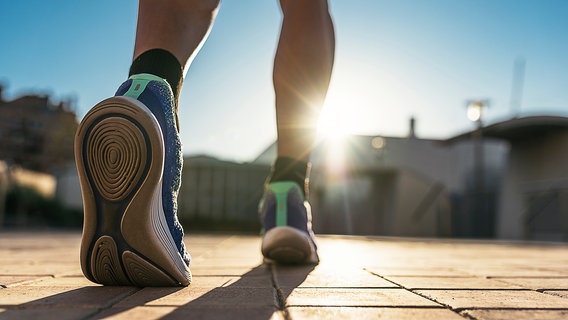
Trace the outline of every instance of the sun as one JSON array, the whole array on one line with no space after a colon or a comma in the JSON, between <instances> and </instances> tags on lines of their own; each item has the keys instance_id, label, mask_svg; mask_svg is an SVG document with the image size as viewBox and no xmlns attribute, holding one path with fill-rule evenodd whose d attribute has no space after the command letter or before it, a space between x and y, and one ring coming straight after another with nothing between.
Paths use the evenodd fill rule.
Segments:
<instances>
[{"instance_id":1,"label":"sun","mask_svg":"<svg viewBox=\"0 0 568 320\"><path fill-rule=\"evenodd\" d=\"M345 97L341 97L336 95L331 94L326 100L318 122L318 136L320 139L331 140L341 140L345 138L345 136L349 134L352 129L354 116L349 111L349 99Z\"/></svg>"},{"instance_id":2,"label":"sun","mask_svg":"<svg viewBox=\"0 0 568 320\"><path fill-rule=\"evenodd\" d=\"M346 129L343 122L342 124L340 113L335 110L324 109L320 117L318 124L318 136L323 139L337 140L342 138L347 134Z\"/></svg>"},{"instance_id":3,"label":"sun","mask_svg":"<svg viewBox=\"0 0 568 320\"><path fill-rule=\"evenodd\" d=\"M345 171L347 166L346 159L346 147L349 140L349 135L352 128L354 118L349 109L348 99L332 95L327 98L318 122L318 141L324 146L325 152L326 166L329 173L341 176Z\"/></svg>"}]
</instances>

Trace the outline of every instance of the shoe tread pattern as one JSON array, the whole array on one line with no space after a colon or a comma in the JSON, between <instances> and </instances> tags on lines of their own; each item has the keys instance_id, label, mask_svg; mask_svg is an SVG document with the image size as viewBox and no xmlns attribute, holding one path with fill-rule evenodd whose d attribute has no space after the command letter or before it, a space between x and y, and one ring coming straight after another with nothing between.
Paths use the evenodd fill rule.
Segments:
<instances>
[{"instance_id":1,"label":"shoe tread pattern","mask_svg":"<svg viewBox=\"0 0 568 320\"><path fill-rule=\"evenodd\" d=\"M128 285L130 283L123 271L119 260L117 247L115 242L110 236L102 236L95 243L91 259L91 268L94 279L99 283L106 285Z\"/></svg>"},{"instance_id":2,"label":"shoe tread pattern","mask_svg":"<svg viewBox=\"0 0 568 320\"><path fill-rule=\"evenodd\" d=\"M142 131L131 121L118 116L114 116L102 120L93 126L86 141L87 161L87 167L90 171L95 186L102 197L109 201L121 201L130 195L143 175L146 164L146 156L147 150Z\"/></svg>"},{"instance_id":3,"label":"shoe tread pattern","mask_svg":"<svg viewBox=\"0 0 568 320\"><path fill-rule=\"evenodd\" d=\"M82 124L82 134L77 136L79 143L76 147L76 154L79 153L78 166L82 184L87 184L89 202L86 206L85 213L86 220L81 251L82 266L86 277L95 282L107 285L166 286L189 285L191 276L187 267L177 267L177 269L186 269L187 274L180 276L171 275L157 262L131 247L124 233L124 215L141 186L148 177L148 169L152 164L152 146L143 125L137 122L138 115L148 120L149 110L142 111L127 100L111 98L94 107L84 118L89 120ZM158 248L164 248L168 257L177 264L184 264L180 257L175 256L171 251L177 252L176 246L171 247L163 216L156 209L150 213L149 226L159 240ZM133 235L142 231L137 227L127 227L129 234ZM161 207L161 196L156 204ZM130 214L137 215L139 208Z\"/></svg>"},{"instance_id":4,"label":"shoe tread pattern","mask_svg":"<svg viewBox=\"0 0 568 320\"><path fill-rule=\"evenodd\" d=\"M153 286L177 286L176 282L172 280L169 276L136 254L129 251L125 251L122 256L122 260L126 270L133 284L140 287Z\"/></svg>"}]
</instances>

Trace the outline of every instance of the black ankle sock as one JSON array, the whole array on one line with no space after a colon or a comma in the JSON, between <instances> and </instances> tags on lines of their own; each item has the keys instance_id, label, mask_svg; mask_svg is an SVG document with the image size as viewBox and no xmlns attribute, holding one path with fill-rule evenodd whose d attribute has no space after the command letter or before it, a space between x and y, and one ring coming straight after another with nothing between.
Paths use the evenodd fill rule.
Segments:
<instances>
[{"instance_id":1,"label":"black ankle sock","mask_svg":"<svg viewBox=\"0 0 568 320\"><path fill-rule=\"evenodd\" d=\"M167 50L155 48L157 49L151 49L142 53L133 61L129 71L129 76L137 74L146 73L155 75L164 79L170 84L174 95L174 99L176 103L176 112L177 110L177 103L183 79L183 71L180 63L174 55Z\"/></svg>"},{"instance_id":2,"label":"black ankle sock","mask_svg":"<svg viewBox=\"0 0 568 320\"><path fill-rule=\"evenodd\" d=\"M291 158L283 157L278 157L275 162L273 166L271 175L268 182L291 181L296 182L302 189L304 191L304 195L306 195L308 190L308 178L310 166L309 163Z\"/></svg>"}]
</instances>

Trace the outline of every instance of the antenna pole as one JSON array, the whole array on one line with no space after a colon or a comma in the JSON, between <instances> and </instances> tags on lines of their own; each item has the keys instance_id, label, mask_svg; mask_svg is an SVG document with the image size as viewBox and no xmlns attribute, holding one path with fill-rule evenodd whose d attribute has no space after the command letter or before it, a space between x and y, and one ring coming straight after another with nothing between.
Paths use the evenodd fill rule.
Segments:
<instances>
[{"instance_id":1,"label":"antenna pole","mask_svg":"<svg viewBox=\"0 0 568 320\"><path fill-rule=\"evenodd\" d=\"M511 94L510 104L511 112L515 118L521 113L523 90L524 88L525 66L526 62L524 57L520 56L515 59L514 63L513 74L513 79Z\"/></svg>"}]
</instances>

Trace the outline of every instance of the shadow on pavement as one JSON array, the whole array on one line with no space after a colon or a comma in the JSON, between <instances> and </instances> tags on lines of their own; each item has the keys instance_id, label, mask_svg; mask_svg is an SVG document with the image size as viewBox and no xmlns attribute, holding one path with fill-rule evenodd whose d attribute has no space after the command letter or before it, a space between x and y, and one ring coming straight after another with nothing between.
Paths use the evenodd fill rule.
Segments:
<instances>
[{"instance_id":1,"label":"shadow on pavement","mask_svg":"<svg viewBox=\"0 0 568 320\"><path fill-rule=\"evenodd\" d=\"M239 276L237 280L220 287L201 287L197 284L186 287L142 288L131 287L89 286L58 293L17 305L4 305L0 297L0 319L41 319L48 312L51 317L56 314L58 319L99 319L125 316L144 317L145 311L155 311L162 307L158 314L153 314L152 318L169 319L271 319L275 312L281 311L285 313L286 301L289 294L304 281L315 266L281 266L269 264L262 264ZM57 290L57 288L41 287L37 286L37 290ZM137 308L146 307L144 311ZM34 286L26 289L34 290ZM7 310L1 311L4 306Z\"/></svg>"},{"instance_id":2,"label":"shadow on pavement","mask_svg":"<svg viewBox=\"0 0 568 320\"><path fill-rule=\"evenodd\" d=\"M141 289L133 287L88 286L55 294L15 306L6 306L8 309L0 313L0 319L4 320L21 319L37 319L48 318L47 313L51 317L56 314L58 319L74 319L85 318L97 313L102 309L109 308L115 303ZM40 287L26 287L29 291L35 290L50 290L49 287ZM5 300L0 297L0 310L2 307L2 300ZM35 294L31 291L30 295Z\"/></svg>"},{"instance_id":3,"label":"shadow on pavement","mask_svg":"<svg viewBox=\"0 0 568 320\"><path fill-rule=\"evenodd\" d=\"M239 280L227 286L214 288L196 299L178 308L171 313L163 317L163 319L187 319L188 317L198 319L271 319L278 310L285 312L286 300L292 289L300 285L314 268L314 266L281 266L269 264L263 264L240 276ZM286 290L282 290L280 283L284 279Z\"/></svg>"}]
</instances>

